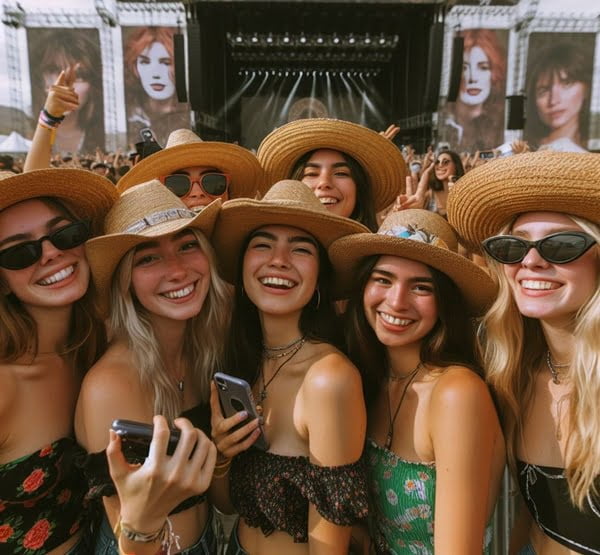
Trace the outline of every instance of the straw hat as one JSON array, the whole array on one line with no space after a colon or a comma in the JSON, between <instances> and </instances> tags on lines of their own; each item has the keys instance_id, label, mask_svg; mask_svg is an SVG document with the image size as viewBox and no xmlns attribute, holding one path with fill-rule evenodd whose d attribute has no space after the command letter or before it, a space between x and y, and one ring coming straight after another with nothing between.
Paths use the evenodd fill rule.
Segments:
<instances>
[{"instance_id":1,"label":"straw hat","mask_svg":"<svg viewBox=\"0 0 600 555\"><path fill-rule=\"evenodd\" d=\"M258 228L269 225L283 225L302 229L313 236L326 248L336 239L349 234L367 232L368 228L353 220L333 214L324 206L304 183L293 180L284 180L275 184L266 194L262 200L238 199L224 203L214 232L213 243L221 264L223 277L232 284L235 280L237 265L243 243L250 233Z\"/></svg>"},{"instance_id":2,"label":"straw hat","mask_svg":"<svg viewBox=\"0 0 600 555\"><path fill-rule=\"evenodd\" d=\"M233 144L220 142L204 141L189 129L180 129L174 131L170 134L165 148L142 160L128 171L118 182L117 187L119 193L135 185L170 174L180 169L195 166L202 166L211 167L230 175L231 179L229 190L229 198L249 197L253 199L258 191L266 191L264 173L254 154L245 148Z\"/></svg>"},{"instance_id":3,"label":"straw hat","mask_svg":"<svg viewBox=\"0 0 600 555\"><path fill-rule=\"evenodd\" d=\"M61 169L49 168L18 174L10 172L0 172L0 211L22 201L40 197L47 197L56 198L64 202L67 207L73 210L78 217L91 220L99 231L104 217L118 197L115 187L109 180L87 170L75 169Z\"/></svg>"},{"instance_id":4,"label":"straw hat","mask_svg":"<svg viewBox=\"0 0 600 555\"><path fill-rule=\"evenodd\" d=\"M389 255L405 258L423 263L447 275L461 291L467 301L470 312L474 314L480 314L490 305L496 295L496 287L490 276L481 268L457 252L458 238L446 220L435 213L420 209L409 209L390 213L383 222L377 233L365 233L342 238L334 242L329 249L330 258L338 276L340 289L345 292L350 292L355 282L357 267L363 258L373 255Z\"/></svg>"},{"instance_id":5,"label":"straw hat","mask_svg":"<svg viewBox=\"0 0 600 555\"><path fill-rule=\"evenodd\" d=\"M151 238L161 237L191 227L199 230L210 239L221 205L220 198L214 201L198 214L189 210L181 200L173 194L157 180L152 181L135 186L123 193L105 218L105 235L92 239L86 243L86 251L94 282L98 291L98 296L105 312L112 277L119 262L129 250Z\"/></svg>"},{"instance_id":6,"label":"straw hat","mask_svg":"<svg viewBox=\"0 0 600 555\"><path fill-rule=\"evenodd\" d=\"M368 177L373 190L375 209L379 211L390 205L400 193L404 192L407 173L406 163L399 149L388 139L374 131L358 124L334 119L315 118L297 120L277 128L264 139L258 149L257 156L267 175L267 183L274 183L279 180L289 178L296 163L304 154L317 149L332 149L348 154L360 164Z\"/></svg>"},{"instance_id":7,"label":"straw hat","mask_svg":"<svg viewBox=\"0 0 600 555\"><path fill-rule=\"evenodd\" d=\"M447 207L448 219L468 246L476 250L481 250L481 241L498 233L512 218L521 213L535 211L549 211L575 215L600 224L600 158L598 154L544 151L516 155L494 161L472 170L458 180L450 192Z\"/></svg>"}]
</instances>

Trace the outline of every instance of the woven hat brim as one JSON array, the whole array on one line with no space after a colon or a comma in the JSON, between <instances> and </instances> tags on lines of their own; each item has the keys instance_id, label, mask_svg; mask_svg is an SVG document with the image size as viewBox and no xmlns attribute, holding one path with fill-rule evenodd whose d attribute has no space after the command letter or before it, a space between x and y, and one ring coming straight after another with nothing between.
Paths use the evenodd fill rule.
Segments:
<instances>
[{"instance_id":1,"label":"woven hat brim","mask_svg":"<svg viewBox=\"0 0 600 555\"><path fill-rule=\"evenodd\" d=\"M597 154L540 152L528 154L522 154L499 160L472 170L458 180L450 192L447 206L448 220L457 231L465 245L477 252L481 251L481 241L497 234L511 219L521 213L542 211L557 212L579 216L600 225L600 158Z\"/></svg>"},{"instance_id":2,"label":"woven hat brim","mask_svg":"<svg viewBox=\"0 0 600 555\"><path fill-rule=\"evenodd\" d=\"M254 198L258 192L262 194L267 190L264 173L255 155L246 149L234 144L218 142L201 142L189 144L183 144L161 150L144 159L134 166L118 181L117 188L120 193L133 186L174 172L185 167L200 166L213 167L230 175L231 179L229 194L229 198Z\"/></svg>"},{"instance_id":3,"label":"woven hat brim","mask_svg":"<svg viewBox=\"0 0 600 555\"><path fill-rule=\"evenodd\" d=\"M404 193L407 170L406 164L399 150L391 141L372 130L357 124L340 120L314 118L294 121L274 130L262 141L257 153L258 159L265 171L268 183L273 183L289 178L295 164L302 155L317 149L331 149L346 153L359 163L367 175L372 187L376 211L381 211L392 203L399 194Z\"/></svg>"},{"instance_id":4,"label":"woven hat brim","mask_svg":"<svg viewBox=\"0 0 600 555\"><path fill-rule=\"evenodd\" d=\"M325 249L335 240L346 235L367 232L367 228L361 224L349 219L327 213L320 214L313 210L305 209L292 205L286 206L279 203L271 205L264 201L246 200L240 199L224 203L218 218L213 237L213 241L222 272L222 276L230 283L234 283L237 273L237 267L243 244L250 233L259 228L269 225L279 225L293 227L304 230L319 241Z\"/></svg>"},{"instance_id":5,"label":"woven hat brim","mask_svg":"<svg viewBox=\"0 0 600 555\"><path fill-rule=\"evenodd\" d=\"M447 275L461 291L468 305L469 314L481 315L492 303L496 296L497 288L491 277L482 269L460 254L438 247L414 240L369 233L340 238L329 247L329 255L337 276L337 288L346 299L355 287L356 272L361 260L372 255L387 255L405 258L425 264Z\"/></svg>"},{"instance_id":6,"label":"woven hat brim","mask_svg":"<svg viewBox=\"0 0 600 555\"><path fill-rule=\"evenodd\" d=\"M101 229L102 221L118 197L115 186L107 179L87 170L71 169L41 169L19 174L0 181L0 211L17 203L39 197L53 197L63 201L76 212L79 218L93 220L95 228Z\"/></svg>"},{"instance_id":7,"label":"woven hat brim","mask_svg":"<svg viewBox=\"0 0 600 555\"><path fill-rule=\"evenodd\" d=\"M114 273L123 256L131 249L151 239L174 233L187 228L199 229L209 240L212 235L220 209L220 201L215 201L205 208L195 218L168 221L149 227L138 234L126 233L116 233L106 235L89 240L86 244L86 252L98 298L101 313L106 316L108 312L109 292Z\"/></svg>"}]
</instances>

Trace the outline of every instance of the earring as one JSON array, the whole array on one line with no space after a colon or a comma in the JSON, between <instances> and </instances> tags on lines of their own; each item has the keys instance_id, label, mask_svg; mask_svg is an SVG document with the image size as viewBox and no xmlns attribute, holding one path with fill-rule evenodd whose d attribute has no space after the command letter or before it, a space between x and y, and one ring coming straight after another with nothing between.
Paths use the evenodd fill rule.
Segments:
<instances>
[{"instance_id":1,"label":"earring","mask_svg":"<svg viewBox=\"0 0 600 555\"><path fill-rule=\"evenodd\" d=\"M320 295L320 291L318 286L315 291L316 295L316 301L314 306L314 310L318 310L320 306L320 299L321 301ZM313 293L313 299L315 295Z\"/></svg>"}]
</instances>

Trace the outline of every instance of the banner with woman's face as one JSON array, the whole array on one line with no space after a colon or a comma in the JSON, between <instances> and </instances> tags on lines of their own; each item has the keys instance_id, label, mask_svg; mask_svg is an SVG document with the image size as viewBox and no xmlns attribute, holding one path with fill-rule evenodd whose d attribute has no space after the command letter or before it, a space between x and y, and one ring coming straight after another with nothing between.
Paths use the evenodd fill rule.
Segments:
<instances>
[{"instance_id":1,"label":"banner with woman's face","mask_svg":"<svg viewBox=\"0 0 600 555\"><path fill-rule=\"evenodd\" d=\"M123 27L122 31L123 35L123 51L128 140L133 144L141 140L139 132L143 127L151 127L158 142L163 146L170 132L177 128L190 128L190 111L187 103L178 103L175 86L173 34L178 30L174 27Z\"/></svg>"},{"instance_id":2,"label":"banner with woman's face","mask_svg":"<svg viewBox=\"0 0 600 555\"><path fill-rule=\"evenodd\" d=\"M440 109L441 116L439 128L439 139L450 144L451 149L458 151L490 150L498 146L504 141L504 120L508 30L468 29L458 33L464 40L462 74L458 96L455 102L449 102Z\"/></svg>"},{"instance_id":3,"label":"banner with woman's face","mask_svg":"<svg viewBox=\"0 0 600 555\"><path fill-rule=\"evenodd\" d=\"M591 33L532 33L529 38L529 43L527 67L526 100L524 139L536 148L546 145L563 150L577 151L586 149L589 137L590 111L590 101L594 62L595 35Z\"/></svg>"},{"instance_id":4,"label":"banner with woman's face","mask_svg":"<svg viewBox=\"0 0 600 555\"><path fill-rule=\"evenodd\" d=\"M28 28L27 31L32 101L34 116L44 105L49 87L53 84L61 71L70 65L79 64L74 88L79 98L79 109L66 115L65 119L57 129L54 146L54 150L59 153L93 153L97 147L104 149L105 143L102 74L102 64L98 29L48 28Z\"/></svg>"}]
</instances>

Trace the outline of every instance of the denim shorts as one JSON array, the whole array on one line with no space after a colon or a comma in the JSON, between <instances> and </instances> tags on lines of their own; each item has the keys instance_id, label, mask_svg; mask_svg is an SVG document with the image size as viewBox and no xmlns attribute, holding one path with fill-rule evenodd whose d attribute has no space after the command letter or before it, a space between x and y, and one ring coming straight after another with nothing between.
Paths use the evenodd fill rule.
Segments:
<instances>
[{"instance_id":1,"label":"denim shorts","mask_svg":"<svg viewBox=\"0 0 600 555\"><path fill-rule=\"evenodd\" d=\"M206 526L201 536L195 544L179 552L180 555L214 555L218 553L218 542L213 527L213 512L210 511ZM119 555L117 541L109 522L105 514L96 535L95 542L94 555ZM76 551L73 555L78 555Z\"/></svg>"},{"instance_id":2,"label":"denim shorts","mask_svg":"<svg viewBox=\"0 0 600 555\"><path fill-rule=\"evenodd\" d=\"M248 553L241 547L237 531L239 523L239 519L238 519L232 529L227 548L226 555L248 555Z\"/></svg>"}]
</instances>

